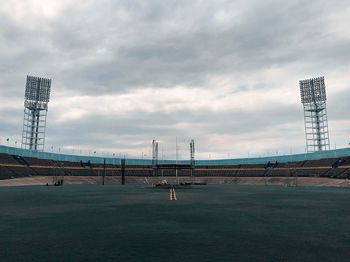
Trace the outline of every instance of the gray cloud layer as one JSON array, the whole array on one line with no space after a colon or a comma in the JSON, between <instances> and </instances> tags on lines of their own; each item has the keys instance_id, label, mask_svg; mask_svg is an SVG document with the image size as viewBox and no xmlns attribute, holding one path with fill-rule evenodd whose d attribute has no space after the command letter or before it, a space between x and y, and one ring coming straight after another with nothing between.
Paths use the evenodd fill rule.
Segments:
<instances>
[{"instance_id":1,"label":"gray cloud layer","mask_svg":"<svg viewBox=\"0 0 350 262\"><path fill-rule=\"evenodd\" d=\"M327 84L330 126L337 137L330 136L332 140L343 146L347 144L349 129L343 126L350 122L344 113L349 97L348 73L350 56L349 17L350 4L346 1L293 1L283 2L275 0L263 1L88 1L78 4L74 1L36 1L36 5L28 0L24 6L10 0L0 4L0 71L1 119L0 136L18 139L21 135L21 120L25 75L30 74L53 78L53 91L48 121L47 143L55 147L70 148L80 147L112 152L121 151L136 155L141 151L149 150L151 138L159 138L165 146L171 144L177 136L184 140L194 137L198 143L200 157L225 157L229 154L238 157L250 152L258 155L278 151L289 153L291 147L296 151L304 151L303 116L299 98L298 79L325 74ZM118 102L125 96L127 110L118 106ZM167 104L163 105L158 97L163 95ZM66 96L77 102L67 102ZM89 101L89 107L83 101ZM113 110L101 110L106 107ZM62 117L66 111L67 117Z\"/></svg>"}]
</instances>

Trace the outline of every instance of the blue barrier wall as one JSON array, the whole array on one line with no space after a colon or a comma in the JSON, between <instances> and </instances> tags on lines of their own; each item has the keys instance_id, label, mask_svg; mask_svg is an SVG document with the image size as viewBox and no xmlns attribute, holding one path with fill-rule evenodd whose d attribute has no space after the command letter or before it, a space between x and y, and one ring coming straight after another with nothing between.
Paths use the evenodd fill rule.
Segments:
<instances>
[{"instance_id":1,"label":"blue barrier wall","mask_svg":"<svg viewBox=\"0 0 350 262\"><path fill-rule=\"evenodd\" d=\"M270 161L271 162L277 161L281 163L294 162L308 160L317 160L327 158L333 158L350 156L350 148L343 148L340 149L311 153L284 155L267 157L251 158L229 159L207 160L196 160L195 165L198 166L224 166L229 165L252 164L265 164ZM58 161L81 162L79 161L87 162L89 161L94 164L103 164L104 160L106 160L106 164L113 164L120 165L121 159L119 158L105 157L87 156L60 154L45 152L41 152L11 147L0 145L0 153L4 153L14 155L19 155L25 157L30 157ZM126 159L126 165L151 165L153 160L146 159ZM160 160L160 164L175 164L176 160ZM190 164L189 160L180 160L177 164Z\"/></svg>"}]
</instances>

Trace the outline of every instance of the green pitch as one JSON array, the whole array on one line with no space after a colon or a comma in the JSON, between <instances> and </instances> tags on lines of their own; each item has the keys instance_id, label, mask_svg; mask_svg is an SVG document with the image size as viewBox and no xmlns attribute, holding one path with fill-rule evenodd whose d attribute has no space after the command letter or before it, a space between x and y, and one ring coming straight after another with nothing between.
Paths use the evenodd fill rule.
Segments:
<instances>
[{"instance_id":1,"label":"green pitch","mask_svg":"<svg viewBox=\"0 0 350 262\"><path fill-rule=\"evenodd\" d=\"M350 253L350 190L338 188L285 187L267 186L211 185L190 189L176 190L178 201L169 201L169 190L153 189L141 185L133 186L66 185L62 187L0 187L0 261L167 261L349 261Z\"/></svg>"}]
</instances>

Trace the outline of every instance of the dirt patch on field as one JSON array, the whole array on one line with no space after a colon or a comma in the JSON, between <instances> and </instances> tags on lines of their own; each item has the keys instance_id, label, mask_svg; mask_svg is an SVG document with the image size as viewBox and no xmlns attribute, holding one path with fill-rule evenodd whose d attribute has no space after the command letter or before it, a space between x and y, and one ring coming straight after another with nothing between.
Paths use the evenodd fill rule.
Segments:
<instances>
[{"instance_id":1,"label":"dirt patch on field","mask_svg":"<svg viewBox=\"0 0 350 262\"><path fill-rule=\"evenodd\" d=\"M313 177L305 177L297 178L287 177L289 178L281 177L272 177L268 178L262 177L232 177L234 178L226 177L197 177L193 178L189 177L180 177L177 179L173 177L157 177L153 178L145 177L126 177L126 184L153 184L161 182L163 180L167 180L168 183L187 182L205 182L209 184L232 184L255 185L270 185L293 186L320 186L343 187L350 187L350 180ZM10 179L0 180L0 186L24 186L53 184L53 178L48 176L36 176L34 177L30 177ZM64 178L64 184L102 184L103 180L101 176L68 176ZM105 177L105 184L120 184L121 182L120 177Z\"/></svg>"}]
</instances>

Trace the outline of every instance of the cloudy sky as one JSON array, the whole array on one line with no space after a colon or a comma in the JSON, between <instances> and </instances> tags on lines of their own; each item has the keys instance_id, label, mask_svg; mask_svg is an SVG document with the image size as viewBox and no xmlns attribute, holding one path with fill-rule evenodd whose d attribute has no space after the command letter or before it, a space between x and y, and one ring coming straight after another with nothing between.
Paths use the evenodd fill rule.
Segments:
<instances>
[{"instance_id":1,"label":"cloudy sky","mask_svg":"<svg viewBox=\"0 0 350 262\"><path fill-rule=\"evenodd\" d=\"M152 139L158 139L164 159L174 157L175 141L178 137L181 158L188 158L190 138L196 139L197 158L233 158L305 152L303 109L300 101L298 80L325 75L331 147L346 147L350 141L350 118L349 114L350 88L350 2L346 0L329 1L323 0L239 0L175 1L167 0L133 1L101 0L1 0L0 5L0 136L2 145L8 143L4 140L9 137L11 145L21 140L24 88L27 75L52 78L52 93L46 131L46 149L68 153L120 153L135 157L150 157Z\"/></svg>"}]
</instances>

